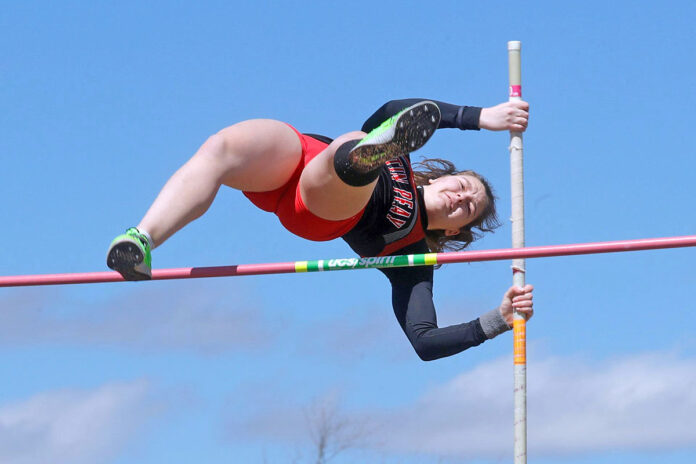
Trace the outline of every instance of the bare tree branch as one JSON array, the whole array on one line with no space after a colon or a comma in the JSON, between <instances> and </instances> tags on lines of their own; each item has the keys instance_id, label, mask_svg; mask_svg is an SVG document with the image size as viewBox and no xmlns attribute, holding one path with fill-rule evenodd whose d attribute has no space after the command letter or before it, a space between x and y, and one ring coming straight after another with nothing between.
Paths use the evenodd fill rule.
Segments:
<instances>
[{"instance_id":1,"label":"bare tree branch","mask_svg":"<svg viewBox=\"0 0 696 464\"><path fill-rule=\"evenodd\" d=\"M370 431L365 421L347 417L340 412L335 398L325 398L314 402L305 412L305 415L312 441L315 447L316 455L315 464L326 464L340 453L350 449L365 447Z\"/></svg>"}]
</instances>

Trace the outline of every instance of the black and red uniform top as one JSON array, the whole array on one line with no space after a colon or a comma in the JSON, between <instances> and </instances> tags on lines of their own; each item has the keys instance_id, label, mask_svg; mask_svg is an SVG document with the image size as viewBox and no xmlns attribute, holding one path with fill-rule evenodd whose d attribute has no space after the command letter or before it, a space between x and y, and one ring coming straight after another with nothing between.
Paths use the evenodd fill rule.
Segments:
<instances>
[{"instance_id":1,"label":"black and red uniform top","mask_svg":"<svg viewBox=\"0 0 696 464\"><path fill-rule=\"evenodd\" d=\"M425 238L428 220L421 190L415 183L409 154L387 161L381 171L374 192L360 220L353 229L342 237L356 253L362 256L379 256L430 253ZM497 308L473 321L447 327L438 327L433 300L433 266L380 269L391 282L393 307L399 323L421 359L430 360L453 355L471 347L476 346L508 329ZM442 116L439 128L458 128L462 130L479 130L478 124L481 108L455 105L436 101ZM362 126L362 131L369 132L403 109L425 99L392 100L379 108Z\"/></svg>"}]
</instances>

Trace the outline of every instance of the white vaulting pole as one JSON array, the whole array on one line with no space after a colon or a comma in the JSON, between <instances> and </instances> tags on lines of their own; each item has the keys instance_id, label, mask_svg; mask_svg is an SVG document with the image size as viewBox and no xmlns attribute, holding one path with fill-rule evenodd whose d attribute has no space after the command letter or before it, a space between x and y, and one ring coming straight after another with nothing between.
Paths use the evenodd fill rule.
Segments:
<instances>
[{"instance_id":1,"label":"white vaulting pole","mask_svg":"<svg viewBox=\"0 0 696 464\"><path fill-rule=\"evenodd\" d=\"M513 325L514 357L514 464L527 464L527 450L526 365L526 318L515 311ZM524 231L524 193L523 170L523 145L521 133L510 131L511 194L512 248L521 248L525 246ZM521 45L520 41L508 41L509 72L509 101L516 101L521 100L521 61L520 57ZM525 259L512 259L513 285L521 287L525 287Z\"/></svg>"}]
</instances>

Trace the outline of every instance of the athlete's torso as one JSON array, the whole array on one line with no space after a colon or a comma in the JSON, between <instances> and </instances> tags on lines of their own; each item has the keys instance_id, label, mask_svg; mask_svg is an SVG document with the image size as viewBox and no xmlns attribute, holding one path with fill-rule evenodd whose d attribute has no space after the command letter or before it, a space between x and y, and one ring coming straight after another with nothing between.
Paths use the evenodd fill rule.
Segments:
<instances>
[{"instance_id":1,"label":"athlete's torso","mask_svg":"<svg viewBox=\"0 0 696 464\"><path fill-rule=\"evenodd\" d=\"M415 183L409 157L405 155L387 162L380 173L377 184L360 220L353 229L342 237L356 253L362 256L376 256L393 254L406 246L423 241L422 252L428 252L424 239L422 201Z\"/></svg>"}]
</instances>

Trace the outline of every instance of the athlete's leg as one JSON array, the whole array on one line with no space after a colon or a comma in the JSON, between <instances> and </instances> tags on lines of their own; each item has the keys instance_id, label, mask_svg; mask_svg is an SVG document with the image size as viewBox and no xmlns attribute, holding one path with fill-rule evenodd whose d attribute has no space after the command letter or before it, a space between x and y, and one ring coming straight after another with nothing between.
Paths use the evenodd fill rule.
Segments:
<instances>
[{"instance_id":1,"label":"athlete's leg","mask_svg":"<svg viewBox=\"0 0 696 464\"><path fill-rule=\"evenodd\" d=\"M155 247L161 244L174 233L207 211L222 184L245 191L269 191L280 187L288 181L299 163L302 153L301 144L295 132L287 125L278 121L258 119L245 121L226 128L209 138L188 162L181 167L167 182L138 226L139 230L148 232Z\"/></svg>"},{"instance_id":2,"label":"athlete's leg","mask_svg":"<svg viewBox=\"0 0 696 464\"><path fill-rule=\"evenodd\" d=\"M369 200L376 184L376 180L364 186L356 187L347 184L339 178L334 167L334 156L337 149L347 142L360 140L366 136L364 132L357 131L345 134L337 138L322 152L309 162L302 172L299 183L302 200L310 212L324 219L335 221L349 218L355 215L363 209Z\"/></svg>"},{"instance_id":3,"label":"athlete's leg","mask_svg":"<svg viewBox=\"0 0 696 464\"><path fill-rule=\"evenodd\" d=\"M300 179L300 191L303 200L310 212L324 219L337 221L353 217L363 209L372 195L381 167L390 159L415 151L427 142L437 128L440 121L440 111L433 102L423 101L401 111L368 134L361 132L352 132L339 137L305 167Z\"/></svg>"},{"instance_id":4,"label":"athlete's leg","mask_svg":"<svg viewBox=\"0 0 696 464\"><path fill-rule=\"evenodd\" d=\"M267 191L279 188L291 178L302 156L302 147L295 132L284 123L270 120L250 120L229 127L210 137L189 161L170 178L138 226L115 238L112 242L107 255L107 265L122 274L126 280L143 280L151 278L151 249L159 245L181 228L204 213L208 209L221 185L225 184L235 188L251 191Z\"/></svg>"}]
</instances>

